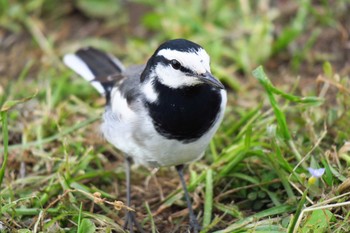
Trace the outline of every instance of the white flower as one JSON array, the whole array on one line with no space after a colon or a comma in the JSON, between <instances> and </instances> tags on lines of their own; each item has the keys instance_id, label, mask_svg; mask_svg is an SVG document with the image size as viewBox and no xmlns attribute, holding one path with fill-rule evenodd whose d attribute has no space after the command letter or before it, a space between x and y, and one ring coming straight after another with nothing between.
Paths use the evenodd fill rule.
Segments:
<instances>
[{"instance_id":1,"label":"white flower","mask_svg":"<svg viewBox=\"0 0 350 233\"><path fill-rule=\"evenodd\" d=\"M309 166L308 170L312 176L312 177L319 178L324 174L325 170L325 168L314 169L310 167Z\"/></svg>"}]
</instances>

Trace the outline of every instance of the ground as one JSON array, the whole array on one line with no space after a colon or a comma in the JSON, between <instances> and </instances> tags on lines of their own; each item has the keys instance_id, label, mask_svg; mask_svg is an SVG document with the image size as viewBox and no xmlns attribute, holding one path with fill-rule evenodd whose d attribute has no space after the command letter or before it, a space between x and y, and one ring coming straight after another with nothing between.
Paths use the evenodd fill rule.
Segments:
<instances>
[{"instance_id":1,"label":"ground","mask_svg":"<svg viewBox=\"0 0 350 233\"><path fill-rule=\"evenodd\" d=\"M7 124L9 151L0 193L0 229L10 232L15 229L49 232L84 232L84 226L102 232L110 230L121 231L125 209L115 210L111 205L94 202L93 194L98 192L108 201L125 201L125 180L123 155L105 141L99 133L100 116L103 111L104 99L62 64L62 55L84 46L92 45L116 55L127 65L145 62L160 43L166 39L184 37L200 43L211 54L213 71L226 86L229 92L229 102L224 122L210 146L204 159L188 166L186 173L196 214L204 225L203 232L264 232L292 232L297 224L299 232L346 232L349 228L349 149L350 59L350 1L264 1L247 4L241 1L234 3L228 1L194 2L179 1L178 6L168 0L161 5L151 0L147 4L116 1L100 5L88 0L52 2L31 0L26 3L4 0L0 13L0 90L2 111L1 140L4 153ZM162 168L157 171L142 167L133 167L132 182L132 202L138 218L149 232L187 232L188 214L175 168ZM278 95L253 76L252 71L261 64L274 86L284 94ZM322 213L314 211L304 215L300 224L293 221L292 215L299 216L301 210L318 203L324 207ZM307 167L326 168L325 175L311 186ZM312 218L329 218L324 226ZM268 97L270 93L277 99L277 106ZM340 204L334 209L325 205ZM12 106L10 100L21 100ZM118 4L116 11L109 4ZM5 113L9 117L6 124L4 120ZM27 101L21 99L35 95ZM0 161L4 164L5 152ZM287 126L282 124L285 117ZM104 13L98 12L101 6Z\"/></svg>"}]
</instances>

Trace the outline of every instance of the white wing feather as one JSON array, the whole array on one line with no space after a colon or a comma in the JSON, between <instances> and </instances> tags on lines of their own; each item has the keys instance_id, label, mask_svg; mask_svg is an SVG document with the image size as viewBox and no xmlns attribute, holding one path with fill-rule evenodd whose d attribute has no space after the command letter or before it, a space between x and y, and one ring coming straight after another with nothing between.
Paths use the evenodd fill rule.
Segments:
<instances>
[{"instance_id":1,"label":"white wing feather","mask_svg":"<svg viewBox=\"0 0 350 233\"><path fill-rule=\"evenodd\" d=\"M97 81L93 81L95 78L94 74L92 72L84 62L82 59L77 56L73 54L68 54L64 56L63 61L65 65L66 65L78 74L87 81L90 82L93 87L101 94L105 94L105 91L102 85Z\"/></svg>"}]
</instances>

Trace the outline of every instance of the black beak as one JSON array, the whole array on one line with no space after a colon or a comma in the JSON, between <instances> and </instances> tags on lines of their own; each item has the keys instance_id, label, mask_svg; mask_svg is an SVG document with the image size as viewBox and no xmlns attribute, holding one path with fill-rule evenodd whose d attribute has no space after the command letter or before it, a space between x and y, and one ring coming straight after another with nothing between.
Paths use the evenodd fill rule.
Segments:
<instances>
[{"instance_id":1,"label":"black beak","mask_svg":"<svg viewBox=\"0 0 350 233\"><path fill-rule=\"evenodd\" d=\"M207 71L206 73L198 75L199 80L210 85L214 87L216 87L220 89L225 89L224 85L209 72Z\"/></svg>"}]
</instances>

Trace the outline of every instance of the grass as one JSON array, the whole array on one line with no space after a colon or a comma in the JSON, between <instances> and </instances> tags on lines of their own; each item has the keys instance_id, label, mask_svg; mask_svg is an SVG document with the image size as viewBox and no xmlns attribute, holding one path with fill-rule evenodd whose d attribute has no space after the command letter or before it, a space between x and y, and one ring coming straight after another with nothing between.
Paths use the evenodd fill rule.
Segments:
<instances>
[{"instance_id":1,"label":"grass","mask_svg":"<svg viewBox=\"0 0 350 233\"><path fill-rule=\"evenodd\" d=\"M162 4L152 0L139 0L131 6L119 4L104 15L99 14L112 3L88 0L55 2L43 0L15 1L0 0L0 24L6 34L18 39L17 43L11 44L11 37L5 37L6 57L23 53L10 63L16 65L16 72L0 72L1 139L0 202L0 231L9 232L122 232L123 218L128 207L124 205L125 197L123 156L99 136L98 128L104 100L87 84L62 65L60 56L81 46L93 45L112 52L127 64L144 62L162 40L171 38L186 37L204 46L211 56L213 73L227 85L229 92L227 111L222 125L209 146L205 158L189 165L186 178L197 214L205 232L344 232L350 230L349 219L349 178L350 150L349 141L350 97L349 66L341 55L346 43L337 40L346 26L349 1L337 1L331 8L327 1L314 2L301 0L296 4L291 1L289 7L274 5L268 1L234 1L216 0L203 3L199 1L166 1ZM170 168L162 168L155 172L141 167L133 170L133 207L142 225L151 232L185 232L188 224L186 206L176 172ZM311 185L307 167L325 168L325 174ZM125 18L134 20L138 14L135 5L144 9L136 26ZM336 45L330 46L331 41L337 41Z\"/></svg>"},{"instance_id":2,"label":"grass","mask_svg":"<svg viewBox=\"0 0 350 233\"><path fill-rule=\"evenodd\" d=\"M3 159L0 171L0 187L2 183L7 165L8 157L8 130L7 113L8 112L5 111L1 112L2 125L3 137Z\"/></svg>"}]
</instances>

